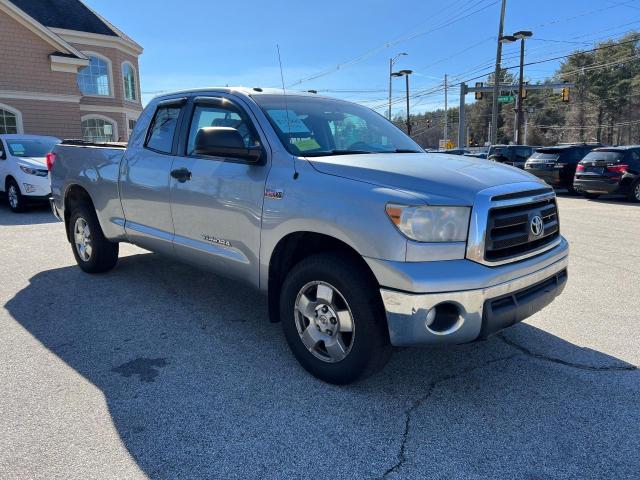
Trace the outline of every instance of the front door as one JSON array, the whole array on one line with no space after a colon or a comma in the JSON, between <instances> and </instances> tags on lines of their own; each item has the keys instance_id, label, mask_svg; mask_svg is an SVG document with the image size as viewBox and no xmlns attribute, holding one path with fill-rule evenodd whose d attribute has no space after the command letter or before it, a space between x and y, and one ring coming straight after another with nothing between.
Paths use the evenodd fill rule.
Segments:
<instances>
[{"instance_id":1,"label":"front door","mask_svg":"<svg viewBox=\"0 0 640 480\"><path fill-rule=\"evenodd\" d=\"M170 198L170 174L175 156L177 126L181 111L187 101L183 99L163 101L158 105L142 148L129 149L121 168L120 182L122 204L125 216L125 230L130 241L144 248L165 253L173 253L172 241L174 232L171 213Z\"/></svg>"},{"instance_id":2,"label":"front door","mask_svg":"<svg viewBox=\"0 0 640 480\"><path fill-rule=\"evenodd\" d=\"M171 179L171 199L173 223L175 231L174 246L177 255L188 261L224 274L257 284L259 272L259 254L261 223L265 184L270 163L265 150L264 160L258 164L250 164L243 160L221 157L199 156L194 153L195 138L199 129L210 126L235 128L242 136L246 147L266 144L259 135L252 116L249 111L235 101L221 97L197 97L189 108L184 145L180 146L181 154L176 157L172 170L185 172L186 177Z\"/></svg>"}]
</instances>

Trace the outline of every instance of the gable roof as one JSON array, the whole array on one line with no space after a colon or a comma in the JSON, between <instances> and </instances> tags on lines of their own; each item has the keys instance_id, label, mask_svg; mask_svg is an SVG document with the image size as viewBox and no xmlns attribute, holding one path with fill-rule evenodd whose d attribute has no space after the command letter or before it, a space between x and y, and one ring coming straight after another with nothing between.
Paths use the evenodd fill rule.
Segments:
<instances>
[{"instance_id":1,"label":"gable roof","mask_svg":"<svg viewBox=\"0 0 640 480\"><path fill-rule=\"evenodd\" d=\"M47 27L64 29L111 36L119 36L110 26L79 0L8 0L38 22Z\"/></svg>"}]
</instances>

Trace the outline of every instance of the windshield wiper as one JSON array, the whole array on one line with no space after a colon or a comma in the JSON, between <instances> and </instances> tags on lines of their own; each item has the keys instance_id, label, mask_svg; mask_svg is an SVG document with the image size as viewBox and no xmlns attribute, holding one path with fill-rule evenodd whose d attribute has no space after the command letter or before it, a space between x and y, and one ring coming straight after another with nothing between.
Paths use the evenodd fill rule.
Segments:
<instances>
[{"instance_id":1,"label":"windshield wiper","mask_svg":"<svg viewBox=\"0 0 640 480\"><path fill-rule=\"evenodd\" d=\"M307 153L301 152L300 156L312 157L323 156L342 155L361 154L365 154L378 153L376 152L361 150L334 149L329 151L313 152L309 152Z\"/></svg>"},{"instance_id":2,"label":"windshield wiper","mask_svg":"<svg viewBox=\"0 0 640 480\"><path fill-rule=\"evenodd\" d=\"M396 150L383 151L379 153L425 153L423 152L418 150L408 149L394 149Z\"/></svg>"}]
</instances>

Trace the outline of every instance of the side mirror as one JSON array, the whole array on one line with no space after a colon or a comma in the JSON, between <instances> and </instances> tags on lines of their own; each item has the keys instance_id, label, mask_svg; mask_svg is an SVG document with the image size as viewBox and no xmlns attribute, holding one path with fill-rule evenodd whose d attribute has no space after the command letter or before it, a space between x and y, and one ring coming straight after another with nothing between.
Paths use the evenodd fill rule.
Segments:
<instances>
[{"instance_id":1,"label":"side mirror","mask_svg":"<svg viewBox=\"0 0 640 480\"><path fill-rule=\"evenodd\" d=\"M237 129L228 127L206 127L200 129L196 135L194 153L200 155L235 158L242 159L252 163L257 163L261 160L263 152L262 147L253 147L247 148L244 144L243 138Z\"/></svg>"}]
</instances>

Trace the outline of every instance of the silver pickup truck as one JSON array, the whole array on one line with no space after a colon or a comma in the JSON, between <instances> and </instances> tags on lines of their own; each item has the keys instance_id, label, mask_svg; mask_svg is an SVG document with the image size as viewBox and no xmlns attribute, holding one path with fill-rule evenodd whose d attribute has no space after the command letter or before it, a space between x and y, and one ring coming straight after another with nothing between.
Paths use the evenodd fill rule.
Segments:
<instances>
[{"instance_id":1,"label":"silver pickup truck","mask_svg":"<svg viewBox=\"0 0 640 480\"><path fill-rule=\"evenodd\" d=\"M342 384L358 380L384 366L393 346L461 344L481 339L525 319L550 303L563 289L567 281L568 245L560 233L558 209L553 189L522 170L479 159L428 154L390 122L367 108L341 100L262 89L220 88L175 93L154 99L141 115L127 146L66 141L53 150L51 175L53 212L64 222L76 261L85 272L98 273L112 269L117 262L119 242L128 242L246 282L268 295L269 320L281 323L290 349L305 369L325 381Z\"/></svg>"}]
</instances>

